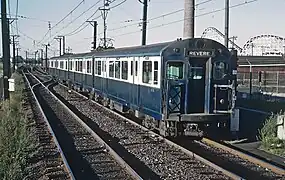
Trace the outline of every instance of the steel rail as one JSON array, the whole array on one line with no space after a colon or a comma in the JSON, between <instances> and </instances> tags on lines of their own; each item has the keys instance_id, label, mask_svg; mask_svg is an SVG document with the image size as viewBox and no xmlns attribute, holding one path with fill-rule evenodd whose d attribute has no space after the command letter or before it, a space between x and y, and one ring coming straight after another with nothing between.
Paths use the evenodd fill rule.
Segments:
<instances>
[{"instance_id":1,"label":"steel rail","mask_svg":"<svg viewBox=\"0 0 285 180\"><path fill-rule=\"evenodd\" d=\"M211 162L206 159L187 149L171 141L152 131L137 123L110 109L109 109L102 105L98 103L93 100L90 101L92 102L102 108L103 108L109 112L114 114L119 117L131 124L135 126L140 128L150 134L156 137L170 145L180 150L189 156L190 156L207 165L218 171L222 172L225 175L235 180L244 180L244 178L240 177L240 176L221 167ZM72 90L74 92L82 97L86 99L90 99L85 96L77 92ZM60 83L58 84L62 86L66 88L69 88L64 85Z\"/></svg>"},{"instance_id":2,"label":"steel rail","mask_svg":"<svg viewBox=\"0 0 285 180\"><path fill-rule=\"evenodd\" d=\"M60 145L50 124L48 121L46 116L35 94L33 89L37 86L41 84L42 83L37 83L32 86L31 85L27 77L26 76L26 72L25 74L22 70L22 74L23 74L25 79L28 84L29 88L31 91L34 99L35 99L37 107L38 107L42 116L48 127L49 131L52 136L53 140L57 147L60 153L60 155L63 161L67 172L71 179L74 180L76 179L71 169L63 152ZM28 74L30 74L29 72Z\"/></svg>"},{"instance_id":3,"label":"steel rail","mask_svg":"<svg viewBox=\"0 0 285 180\"><path fill-rule=\"evenodd\" d=\"M114 157L114 158L121 166L121 167L125 168L130 175L135 179L141 180L144 179L140 177L133 168L122 159L107 143L97 134L86 124L68 107L58 98L48 89L51 84L50 84L47 86L46 86L36 77L32 74L31 75L40 82L38 83L41 84L56 100L58 102L77 120L96 140L104 146L110 155Z\"/></svg>"},{"instance_id":4,"label":"steel rail","mask_svg":"<svg viewBox=\"0 0 285 180\"><path fill-rule=\"evenodd\" d=\"M211 140L207 138L204 138L201 140L202 142L215 147L218 148L222 149L231 153L232 154L236 155L243 159L245 159L264 168L266 168L277 174L284 175L285 175L285 170L282 168L281 168L269 163L257 158L242 152L234 149L222 144L215 141Z\"/></svg>"}]
</instances>

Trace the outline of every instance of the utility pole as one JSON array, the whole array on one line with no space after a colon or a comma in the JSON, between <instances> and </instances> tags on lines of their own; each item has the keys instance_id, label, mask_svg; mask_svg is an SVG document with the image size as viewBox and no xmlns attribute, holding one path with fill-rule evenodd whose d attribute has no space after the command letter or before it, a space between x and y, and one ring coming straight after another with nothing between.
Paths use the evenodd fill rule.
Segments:
<instances>
[{"instance_id":1,"label":"utility pole","mask_svg":"<svg viewBox=\"0 0 285 180\"><path fill-rule=\"evenodd\" d=\"M41 58L41 63L40 63L42 67L43 65L43 49L40 49L41 53L41 56L40 60Z\"/></svg>"},{"instance_id":2,"label":"utility pole","mask_svg":"<svg viewBox=\"0 0 285 180\"><path fill-rule=\"evenodd\" d=\"M15 60L16 62L15 57L16 59L15 54L15 49L16 51L15 44L15 37L18 35L10 35L12 36L12 40L13 52L13 65L12 72L15 72Z\"/></svg>"},{"instance_id":3,"label":"utility pole","mask_svg":"<svg viewBox=\"0 0 285 180\"><path fill-rule=\"evenodd\" d=\"M224 41L225 47L229 48L228 47L229 33L229 0L225 0L225 43Z\"/></svg>"},{"instance_id":4,"label":"utility pole","mask_svg":"<svg viewBox=\"0 0 285 180\"><path fill-rule=\"evenodd\" d=\"M34 66L36 66L37 62L37 55L38 51L39 50L35 51L35 57Z\"/></svg>"},{"instance_id":5,"label":"utility pole","mask_svg":"<svg viewBox=\"0 0 285 180\"><path fill-rule=\"evenodd\" d=\"M184 39L190 38L194 38L195 22L195 0L184 0L184 28L183 35Z\"/></svg>"},{"instance_id":6,"label":"utility pole","mask_svg":"<svg viewBox=\"0 0 285 180\"><path fill-rule=\"evenodd\" d=\"M4 89L3 93L4 100L9 99L9 86L8 82L10 69L10 55L9 35L9 22L7 18L6 5L7 7L6 0L1 0L1 16L2 34L2 44L3 62L3 73L4 79L3 77L4 83L3 81Z\"/></svg>"},{"instance_id":7,"label":"utility pole","mask_svg":"<svg viewBox=\"0 0 285 180\"><path fill-rule=\"evenodd\" d=\"M16 48L16 57L18 58L15 58L15 62L18 67L19 54L19 50L22 48Z\"/></svg>"},{"instance_id":8,"label":"utility pole","mask_svg":"<svg viewBox=\"0 0 285 180\"><path fill-rule=\"evenodd\" d=\"M98 25L97 21L85 21L88 22L92 25L94 29L93 30L93 43L92 41L93 45L93 50L96 50L96 46L97 42L96 43L97 37L97 25Z\"/></svg>"},{"instance_id":9,"label":"utility pole","mask_svg":"<svg viewBox=\"0 0 285 180\"><path fill-rule=\"evenodd\" d=\"M61 48L62 44L61 46L61 39L62 41L61 37L57 37L53 39L59 40L59 56L61 56L61 50L62 52Z\"/></svg>"},{"instance_id":10,"label":"utility pole","mask_svg":"<svg viewBox=\"0 0 285 180\"><path fill-rule=\"evenodd\" d=\"M148 0L143 0L143 2L140 0L138 1L143 4L143 15L142 30L142 45L146 45L146 41L147 25L147 16L148 4Z\"/></svg>"},{"instance_id":11,"label":"utility pole","mask_svg":"<svg viewBox=\"0 0 285 180\"><path fill-rule=\"evenodd\" d=\"M65 36L57 36L61 38L62 38L63 43L61 44L63 44L62 51L63 51L62 55L66 54L65 53Z\"/></svg>"},{"instance_id":12,"label":"utility pole","mask_svg":"<svg viewBox=\"0 0 285 180\"><path fill-rule=\"evenodd\" d=\"M104 31L103 35L104 33L103 40L103 48L107 49L105 48L107 48L106 44L106 40L107 28L106 21L108 13L108 12L110 9L106 7L109 7L110 0L103 0L104 5L103 8L99 8L100 11L101 9L101 12L103 20L103 25Z\"/></svg>"},{"instance_id":13,"label":"utility pole","mask_svg":"<svg viewBox=\"0 0 285 180\"><path fill-rule=\"evenodd\" d=\"M47 64L48 56L47 54L48 46L50 46L50 44L46 44L45 47L45 69L47 73L48 69L48 65L47 67L48 62Z\"/></svg>"}]
</instances>

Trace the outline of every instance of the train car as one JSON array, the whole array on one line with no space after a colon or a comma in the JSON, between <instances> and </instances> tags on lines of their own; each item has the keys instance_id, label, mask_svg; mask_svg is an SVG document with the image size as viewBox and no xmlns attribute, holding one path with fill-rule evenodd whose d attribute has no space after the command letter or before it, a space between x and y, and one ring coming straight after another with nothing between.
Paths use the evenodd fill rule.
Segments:
<instances>
[{"instance_id":1,"label":"train car","mask_svg":"<svg viewBox=\"0 0 285 180\"><path fill-rule=\"evenodd\" d=\"M150 45L116 49L86 53L69 55L58 57L54 57L49 60L49 72L55 77L62 81L72 85L73 88L83 91L88 91L93 96L95 100L101 101L104 105L122 112L127 112L132 113L137 117L142 119L142 124L149 128L158 130L163 136L202 136L204 131L211 128L229 128L231 116L235 107L237 55L235 51L230 52L225 46L213 40L201 38L188 39Z\"/></svg>"}]
</instances>

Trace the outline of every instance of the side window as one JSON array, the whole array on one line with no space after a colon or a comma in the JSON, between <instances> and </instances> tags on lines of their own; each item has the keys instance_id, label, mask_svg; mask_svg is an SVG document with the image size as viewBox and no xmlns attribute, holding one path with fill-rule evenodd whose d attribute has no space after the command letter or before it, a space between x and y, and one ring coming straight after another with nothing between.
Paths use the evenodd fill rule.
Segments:
<instances>
[{"instance_id":1,"label":"side window","mask_svg":"<svg viewBox=\"0 0 285 180\"><path fill-rule=\"evenodd\" d=\"M101 65L101 61L98 61L98 66L97 71L98 69L98 75L101 75L101 67L102 69Z\"/></svg>"},{"instance_id":2,"label":"side window","mask_svg":"<svg viewBox=\"0 0 285 180\"><path fill-rule=\"evenodd\" d=\"M83 61L81 59L79 62L79 71L82 72L82 69L83 65L82 67Z\"/></svg>"},{"instance_id":3,"label":"side window","mask_svg":"<svg viewBox=\"0 0 285 180\"><path fill-rule=\"evenodd\" d=\"M98 72L98 61L94 61L94 74L96 74L97 76Z\"/></svg>"},{"instance_id":4,"label":"side window","mask_svg":"<svg viewBox=\"0 0 285 180\"><path fill-rule=\"evenodd\" d=\"M102 62L102 72L106 72L106 61L104 59Z\"/></svg>"},{"instance_id":5,"label":"side window","mask_svg":"<svg viewBox=\"0 0 285 180\"><path fill-rule=\"evenodd\" d=\"M68 65L68 61L66 59L65 64L65 68L67 71Z\"/></svg>"},{"instance_id":6,"label":"side window","mask_svg":"<svg viewBox=\"0 0 285 180\"><path fill-rule=\"evenodd\" d=\"M143 61L143 71L142 82L145 83L151 84L152 82L151 83L152 79L152 61Z\"/></svg>"},{"instance_id":7,"label":"side window","mask_svg":"<svg viewBox=\"0 0 285 180\"><path fill-rule=\"evenodd\" d=\"M213 77L215 80L219 80L224 78L227 72L226 64L223 62L216 62L214 63L213 72Z\"/></svg>"},{"instance_id":8,"label":"side window","mask_svg":"<svg viewBox=\"0 0 285 180\"><path fill-rule=\"evenodd\" d=\"M109 77L114 77L114 61L110 61L109 64Z\"/></svg>"},{"instance_id":9,"label":"side window","mask_svg":"<svg viewBox=\"0 0 285 180\"><path fill-rule=\"evenodd\" d=\"M170 79L183 79L183 62L169 62L167 65L167 78Z\"/></svg>"},{"instance_id":10,"label":"side window","mask_svg":"<svg viewBox=\"0 0 285 180\"><path fill-rule=\"evenodd\" d=\"M131 72L130 73L132 77L133 74L133 61L131 61Z\"/></svg>"},{"instance_id":11,"label":"side window","mask_svg":"<svg viewBox=\"0 0 285 180\"><path fill-rule=\"evenodd\" d=\"M78 71L78 61L75 61L75 71Z\"/></svg>"},{"instance_id":12,"label":"side window","mask_svg":"<svg viewBox=\"0 0 285 180\"><path fill-rule=\"evenodd\" d=\"M122 79L127 80L128 78L128 61L122 61L121 72L122 70Z\"/></svg>"},{"instance_id":13,"label":"side window","mask_svg":"<svg viewBox=\"0 0 285 180\"><path fill-rule=\"evenodd\" d=\"M137 76L138 68L138 61L135 61L135 76Z\"/></svg>"},{"instance_id":14,"label":"side window","mask_svg":"<svg viewBox=\"0 0 285 180\"><path fill-rule=\"evenodd\" d=\"M69 64L68 69L71 70L72 70L72 62L73 61L69 60Z\"/></svg>"},{"instance_id":15,"label":"side window","mask_svg":"<svg viewBox=\"0 0 285 180\"><path fill-rule=\"evenodd\" d=\"M115 78L121 79L120 78L120 61L115 61Z\"/></svg>"},{"instance_id":16,"label":"side window","mask_svg":"<svg viewBox=\"0 0 285 180\"><path fill-rule=\"evenodd\" d=\"M154 81L153 82L155 85L158 84L158 62L156 61L154 61Z\"/></svg>"},{"instance_id":17,"label":"side window","mask_svg":"<svg viewBox=\"0 0 285 180\"><path fill-rule=\"evenodd\" d=\"M91 61L88 60L87 63L87 73L91 73Z\"/></svg>"}]
</instances>

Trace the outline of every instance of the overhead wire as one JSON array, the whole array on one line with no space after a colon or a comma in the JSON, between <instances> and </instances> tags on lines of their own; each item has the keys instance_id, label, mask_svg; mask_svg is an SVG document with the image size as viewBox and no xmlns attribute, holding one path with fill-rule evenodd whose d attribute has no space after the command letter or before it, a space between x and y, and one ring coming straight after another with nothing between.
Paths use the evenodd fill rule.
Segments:
<instances>
[{"instance_id":1,"label":"overhead wire","mask_svg":"<svg viewBox=\"0 0 285 180\"><path fill-rule=\"evenodd\" d=\"M82 16L89 11L95 7L101 0L98 0L97 2L90 7L85 11L84 11L74 19L66 25L60 29L60 30L55 33L53 34L55 34L52 39L53 39L60 34L57 33L59 33L64 29L66 28L71 24ZM97 13L99 9L97 9L88 19L88 20L90 19ZM83 26L85 22L83 22L76 30L72 31L72 33L76 31L81 27L82 27L82 24ZM67 36L66 34L65 36Z\"/></svg>"},{"instance_id":2,"label":"overhead wire","mask_svg":"<svg viewBox=\"0 0 285 180\"><path fill-rule=\"evenodd\" d=\"M53 26L49 29L40 41L39 43L41 43L45 38L51 30L57 26L62 22L71 14L78 8L80 7L80 5L86 0L83 0L76 6L65 16Z\"/></svg>"},{"instance_id":3,"label":"overhead wire","mask_svg":"<svg viewBox=\"0 0 285 180\"><path fill-rule=\"evenodd\" d=\"M157 28L173 24L184 21L185 20L189 18L185 18L178 20L174 21L164 24L157 25L152 27L148 28L148 30ZM234 5L233 5L229 7L230 9L245 5L258 1L259 0L250 0L248 1L243 2L245 3L241 3ZM209 12L197 15L194 17L199 17L215 13L225 10L225 8L221 8L221 9L214 10ZM141 30L137 30L139 31L135 31L121 34L111 37L113 38L123 36L130 34L132 34L136 33L141 32Z\"/></svg>"}]
</instances>

